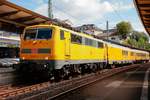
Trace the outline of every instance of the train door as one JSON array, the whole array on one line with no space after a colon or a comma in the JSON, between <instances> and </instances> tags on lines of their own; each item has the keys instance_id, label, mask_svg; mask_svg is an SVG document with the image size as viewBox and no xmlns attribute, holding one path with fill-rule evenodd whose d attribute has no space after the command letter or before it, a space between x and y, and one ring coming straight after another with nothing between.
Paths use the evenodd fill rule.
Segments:
<instances>
[{"instance_id":1,"label":"train door","mask_svg":"<svg viewBox=\"0 0 150 100\"><path fill-rule=\"evenodd\" d=\"M105 49L104 50L105 54L104 52L104 58L106 62L106 65L109 64L109 49L108 44L105 44Z\"/></svg>"},{"instance_id":2,"label":"train door","mask_svg":"<svg viewBox=\"0 0 150 100\"><path fill-rule=\"evenodd\" d=\"M69 32L65 32L65 55L66 59L70 59L70 36Z\"/></svg>"}]
</instances>

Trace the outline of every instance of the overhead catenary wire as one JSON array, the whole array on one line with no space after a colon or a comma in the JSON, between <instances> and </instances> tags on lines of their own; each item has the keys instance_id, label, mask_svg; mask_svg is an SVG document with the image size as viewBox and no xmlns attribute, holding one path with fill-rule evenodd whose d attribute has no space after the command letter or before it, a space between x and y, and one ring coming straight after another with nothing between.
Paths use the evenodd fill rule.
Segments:
<instances>
[{"instance_id":1,"label":"overhead catenary wire","mask_svg":"<svg viewBox=\"0 0 150 100\"><path fill-rule=\"evenodd\" d=\"M118 17L120 20L124 20L124 17L123 19L122 15L120 15L120 14L116 8L114 7L115 6L110 3L110 5L114 12Z\"/></svg>"},{"instance_id":2,"label":"overhead catenary wire","mask_svg":"<svg viewBox=\"0 0 150 100\"><path fill-rule=\"evenodd\" d=\"M78 20L78 18L74 16L73 15L68 13L62 9L55 5L52 6L54 10L54 8L57 10L63 13L63 14L68 16L69 17L73 18L73 20L78 21L76 22L81 23L81 20ZM111 8L112 8L114 13L118 16L119 19L124 20L123 18L112 4L110 3L111 4ZM15 0L18 1L23 4L30 5L31 6L33 4L23 1L24 0L19 1L21 0ZM43 2L48 4L48 0L43 0ZM105 17L105 20L108 20L108 18L106 19ZM55 14L54 13L54 15L55 15ZM84 19L83 18L83 20L84 20Z\"/></svg>"}]
</instances>

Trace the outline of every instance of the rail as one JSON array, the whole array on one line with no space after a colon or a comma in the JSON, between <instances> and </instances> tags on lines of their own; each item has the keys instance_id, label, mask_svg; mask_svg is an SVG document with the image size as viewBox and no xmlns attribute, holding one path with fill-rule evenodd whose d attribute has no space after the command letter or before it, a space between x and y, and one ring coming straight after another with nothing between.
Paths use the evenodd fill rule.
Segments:
<instances>
[{"instance_id":1,"label":"rail","mask_svg":"<svg viewBox=\"0 0 150 100\"><path fill-rule=\"evenodd\" d=\"M29 86L21 87L13 87L9 86L9 88L4 88L4 90L1 90L0 93L0 99L5 100L21 100L19 99L28 100L36 100L36 99L40 100L51 99L76 89L87 85L100 80L111 76L118 73L131 69L141 66L136 64L137 65L133 65L122 67L111 69L107 69L100 71L99 72L86 75L79 77L74 78L69 80L63 81L56 83L46 82Z\"/></svg>"}]
</instances>

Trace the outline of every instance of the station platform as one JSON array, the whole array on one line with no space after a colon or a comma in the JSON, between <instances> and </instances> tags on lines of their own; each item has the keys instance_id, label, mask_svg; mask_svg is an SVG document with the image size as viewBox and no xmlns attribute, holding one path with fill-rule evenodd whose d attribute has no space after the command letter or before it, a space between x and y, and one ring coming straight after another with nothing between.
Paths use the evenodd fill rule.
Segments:
<instances>
[{"instance_id":1,"label":"station platform","mask_svg":"<svg viewBox=\"0 0 150 100\"><path fill-rule=\"evenodd\" d=\"M53 100L150 100L150 79L150 63L146 64L142 64L138 67L134 69L126 71L102 80L98 81L94 83L81 88L77 89L74 91L69 92L64 95L60 96Z\"/></svg>"},{"instance_id":2,"label":"station platform","mask_svg":"<svg viewBox=\"0 0 150 100\"><path fill-rule=\"evenodd\" d=\"M19 58L4 58L0 59L0 68L10 67L15 64L18 64L19 62Z\"/></svg>"}]
</instances>

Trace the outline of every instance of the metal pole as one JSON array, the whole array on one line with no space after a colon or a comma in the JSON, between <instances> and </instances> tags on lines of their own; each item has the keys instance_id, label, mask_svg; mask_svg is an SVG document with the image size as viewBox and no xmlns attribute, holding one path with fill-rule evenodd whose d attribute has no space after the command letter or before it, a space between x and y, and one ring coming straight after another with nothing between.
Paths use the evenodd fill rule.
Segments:
<instances>
[{"instance_id":1,"label":"metal pole","mask_svg":"<svg viewBox=\"0 0 150 100\"><path fill-rule=\"evenodd\" d=\"M107 60L107 68L109 63L108 50L108 45L106 43L106 54L107 58L106 56ZM109 28L109 22L107 20L106 24L107 34L107 42L108 40Z\"/></svg>"},{"instance_id":2,"label":"metal pole","mask_svg":"<svg viewBox=\"0 0 150 100\"><path fill-rule=\"evenodd\" d=\"M48 17L52 19L53 19L53 15L52 8L52 0L48 0Z\"/></svg>"},{"instance_id":3,"label":"metal pole","mask_svg":"<svg viewBox=\"0 0 150 100\"><path fill-rule=\"evenodd\" d=\"M107 40L108 40L109 28L109 22L107 20L106 24L107 34Z\"/></svg>"}]
</instances>

